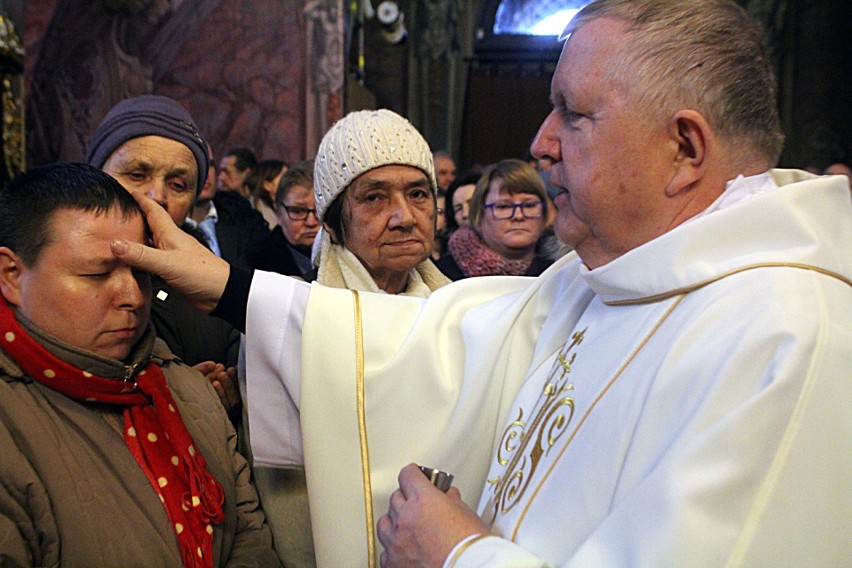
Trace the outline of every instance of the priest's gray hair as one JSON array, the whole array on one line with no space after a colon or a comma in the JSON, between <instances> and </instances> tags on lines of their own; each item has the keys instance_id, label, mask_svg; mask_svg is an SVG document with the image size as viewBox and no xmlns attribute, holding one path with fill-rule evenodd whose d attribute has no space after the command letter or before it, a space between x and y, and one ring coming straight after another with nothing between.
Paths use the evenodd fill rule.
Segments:
<instances>
[{"instance_id":1,"label":"priest's gray hair","mask_svg":"<svg viewBox=\"0 0 852 568\"><path fill-rule=\"evenodd\" d=\"M742 7L729 0L597 0L584 7L571 21L563 34L570 42L570 35L592 20L604 17L622 20L627 24L627 40L621 48L621 58L608 70L609 75L631 95L639 110L654 119L665 120L680 109L694 109L702 114L716 133L735 144L751 158L762 158L775 165L781 153L784 139L778 114L776 97L777 87L770 54L763 33Z\"/></svg>"}]
</instances>

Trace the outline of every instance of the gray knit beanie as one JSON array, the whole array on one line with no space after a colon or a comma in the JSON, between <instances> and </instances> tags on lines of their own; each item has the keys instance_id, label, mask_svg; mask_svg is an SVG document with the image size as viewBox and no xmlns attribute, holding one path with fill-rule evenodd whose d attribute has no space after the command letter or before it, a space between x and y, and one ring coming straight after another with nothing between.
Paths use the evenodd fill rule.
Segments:
<instances>
[{"instance_id":1,"label":"gray knit beanie","mask_svg":"<svg viewBox=\"0 0 852 568\"><path fill-rule=\"evenodd\" d=\"M184 144L194 155L198 169L196 192L203 187L207 177L209 162L206 142L187 110L178 102L168 97L156 95L141 95L118 103L110 110L93 135L89 145L87 161L90 165L101 168L114 151L127 141L141 136L161 136Z\"/></svg>"},{"instance_id":2,"label":"gray knit beanie","mask_svg":"<svg viewBox=\"0 0 852 568\"><path fill-rule=\"evenodd\" d=\"M432 155L429 145L413 125L401 116L387 109L352 112L334 124L321 141L315 161L314 176L315 205L318 217L321 222L329 206L349 185L356 178L367 171L386 165L404 165L416 167L424 172L429 180L433 195L437 188Z\"/></svg>"}]
</instances>

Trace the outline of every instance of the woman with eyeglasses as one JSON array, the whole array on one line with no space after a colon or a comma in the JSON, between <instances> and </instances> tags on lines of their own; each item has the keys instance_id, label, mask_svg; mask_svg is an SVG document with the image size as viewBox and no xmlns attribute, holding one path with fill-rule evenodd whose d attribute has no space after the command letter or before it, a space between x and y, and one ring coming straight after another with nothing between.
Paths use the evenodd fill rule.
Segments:
<instances>
[{"instance_id":1,"label":"woman with eyeglasses","mask_svg":"<svg viewBox=\"0 0 852 568\"><path fill-rule=\"evenodd\" d=\"M311 249L320 227L320 223L316 216L313 180L313 161L305 161L296 165L283 174L278 182L275 196L274 207L277 223L267 238L257 243L247 251L247 259L253 269L271 271L286 275L302 277L313 269L311 261Z\"/></svg>"},{"instance_id":2,"label":"woman with eyeglasses","mask_svg":"<svg viewBox=\"0 0 852 568\"><path fill-rule=\"evenodd\" d=\"M522 160L508 159L488 167L478 181L471 200L468 223L458 228L449 239L448 252L436 264L452 281L475 276L504 275L517 275L538 276L551 264L551 260L537 253L537 246L546 229L548 203L544 182L534 168Z\"/></svg>"}]
</instances>

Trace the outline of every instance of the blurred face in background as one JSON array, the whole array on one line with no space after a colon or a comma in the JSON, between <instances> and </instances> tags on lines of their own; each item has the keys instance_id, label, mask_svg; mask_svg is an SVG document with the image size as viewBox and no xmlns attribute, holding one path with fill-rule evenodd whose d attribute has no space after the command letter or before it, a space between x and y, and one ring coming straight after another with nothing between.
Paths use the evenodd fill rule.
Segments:
<instances>
[{"instance_id":1,"label":"blurred face in background","mask_svg":"<svg viewBox=\"0 0 852 568\"><path fill-rule=\"evenodd\" d=\"M470 202L476 187L475 183L466 185L459 186L452 195L452 202L453 214L458 225L461 226L468 223L470 208Z\"/></svg>"},{"instance_id":2,"label":"blurred face in background","mask_svg":"<svg viewBox=\"0 0 852 568\"><path fill-rule=\"evenodd\" d=\"M456 166L453 160L446 156L438 156L434 158L434 166L437 185L439 189L446 190L456 177Z\"/></svg>"},{"instance_id":3,"label":"blurred face in background","mask_svg":"<svg viewBox=\"0 0 852 568\"><path fill-rule=\"evenodd\" d=\"M220 170L217 179L219 185L218 189L224 191L242 192L244 188L246 179L251 170L247 168L241 171L236 168L236 159L234 155L229 155L222 158L220 165Z\"/></svg>"},{"instance_id":4,"label":"blurred face in background","mask_svg":"<svg viewBox=\"0 0 852 568\"><path fill-rule=\"evenodd\" d=\"M274 201L276 194L278 186L282 176L286 173L288 169L286 165L285 165L272 180L263 180L263 186L264 190L269 194L270 198Z\"/></svg>"},{"instance_id":5,"label":"blurred face in background","mask_svg":"<svg viewBox=\"0 0 852 568\"><path fill-rule=\"evenodd\" d=\"M276 208L276 215L283 234L291 245L300 248L308 248L312 246L321 225L316 216L314 196L314 189L300 184L292 185Z\"/></svg>"},{"instance_id":6,"label":"blurred face in background","mask_svg":"<svg viewBox=\"0 0 852 568\"><path fill-rule=\"evenodd\" d=\"M436 231L443 229L446 225L446 217L444 216L445 202L445 195L436 196Z\"/></svg>"}]
</instances>

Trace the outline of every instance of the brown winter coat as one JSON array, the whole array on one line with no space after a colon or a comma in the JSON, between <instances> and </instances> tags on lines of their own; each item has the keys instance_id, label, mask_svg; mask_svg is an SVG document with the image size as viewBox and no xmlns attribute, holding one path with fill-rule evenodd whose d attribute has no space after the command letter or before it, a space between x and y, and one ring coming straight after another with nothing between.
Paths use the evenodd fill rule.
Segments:
<instances>
[{"instance_id":1,"label":"brown winter coat","mask_svg":"<svg viewBox=\"0 0 852 568\"><path fill-rule=\"evenodd\" d=\"M181 566L181 555L165 509L121 437L122 407L78 402L33 381L0 349L0 566L124 567ZM214 528L214 567L279 566L245 459L236 452L236 435L213 389L199 373L175 359L164 343L148 333L135 348L128 361L144 360L150 353L160 364L186 426L207 461L208 469L224 487L226 520ZM104 377L120 379L125 368L120 362L75 349L28 328L35 338L56 356L82 369Z\"/></svg>"}]
</instances>

